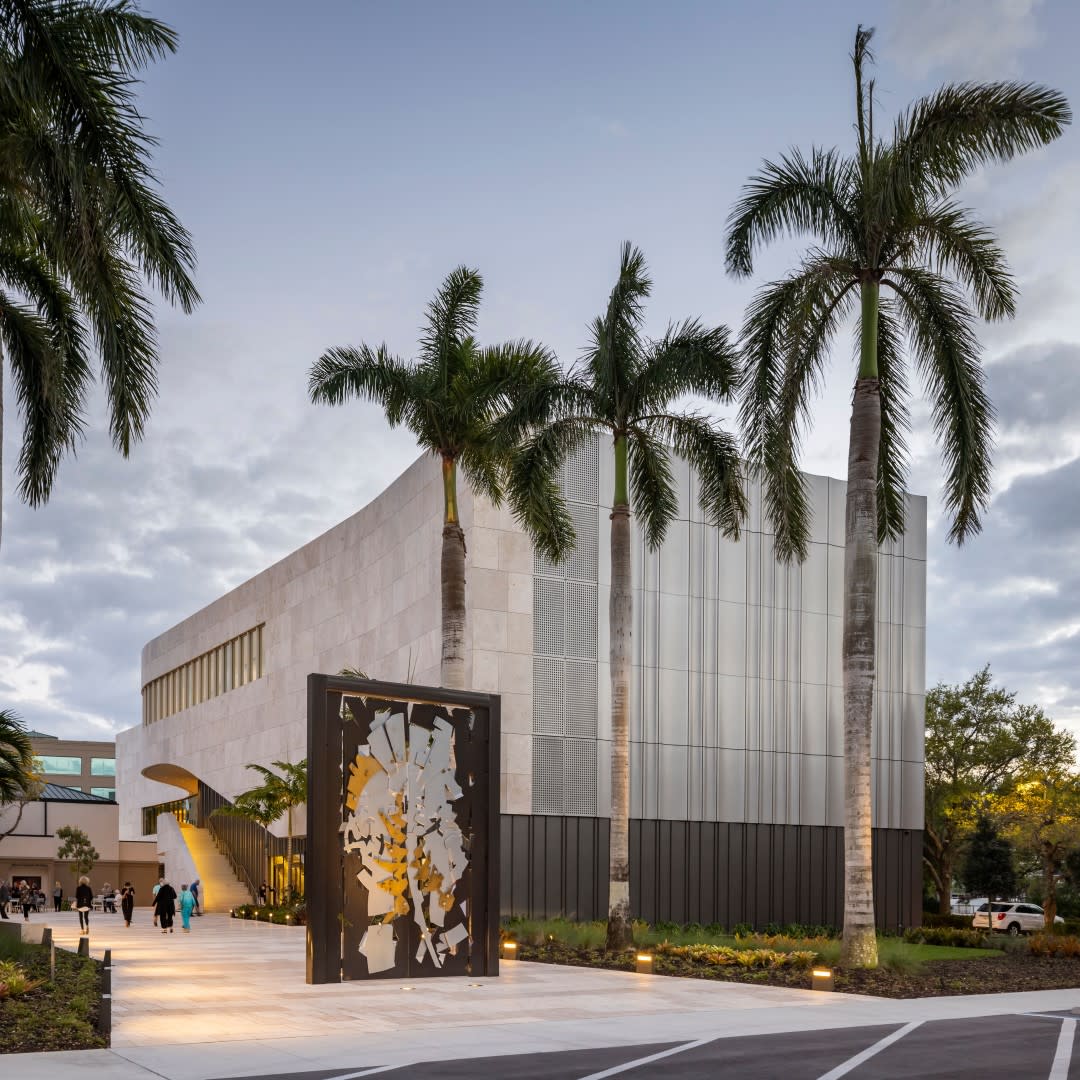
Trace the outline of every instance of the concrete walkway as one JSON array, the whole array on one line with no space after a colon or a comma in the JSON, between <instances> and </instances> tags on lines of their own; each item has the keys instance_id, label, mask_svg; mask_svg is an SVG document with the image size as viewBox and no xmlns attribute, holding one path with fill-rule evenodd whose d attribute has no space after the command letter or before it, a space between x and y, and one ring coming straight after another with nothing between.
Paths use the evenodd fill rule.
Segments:
<instances>
[{"instance_id":1,"label":"concrete walkway","mask_svg":"<svg viewBox=\"0 0 1080 1080\"><path fill-rule=\"evenodd\" d=\"M409 984L390 981L310 987L304 983L304 929L232 920L218 914L192 920L193 932L166 935L152 928L150 911L138 909L133 928L124 928L121 916L92 916L91 952L113 949L114 1032L111 1050L19 1056L19 1071L56 1080L147 1080L151 1077L182 1080L380 1066L455 1058L675 1042L696 1039L1068 1009L1080 1006L1080 990L898 1001L769 987L508 962L498 979L421 979ZM34 917L53 927L56 943L74 948L79 936L74 914Z\"/></svg>"}]
</instances>

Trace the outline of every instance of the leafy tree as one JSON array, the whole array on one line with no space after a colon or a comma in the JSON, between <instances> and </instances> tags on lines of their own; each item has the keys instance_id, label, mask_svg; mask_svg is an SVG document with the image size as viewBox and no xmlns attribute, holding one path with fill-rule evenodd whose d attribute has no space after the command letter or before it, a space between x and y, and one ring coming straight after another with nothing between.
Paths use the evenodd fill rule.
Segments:
<instances>
[{"instance_id":1,"label":"leafy tree","mask_svg":"<svg viewBox=\"0 0 1080 1080\"><path fill-rule=\"evenodd\" d=\"M1073 761L1076 748L1074 736L1057 728L1038 706L1016 704L1016 694L994 685L989 664L961 685L937 684L926 696L924 860L936 887L942 914L949 913L953 872L989 796L1002 792L1024 769L1041 769Z\"/></svg>"},{"instance_id":2,"label":"leafy tree","mask_svg":"<svg viewBox=\"0 0 1080 1080\"><path fill-rule=\"evenodd\" d=\"M0 5L0 110L4 133L0 148L0 336L24 424L18 470L20 495L34 507L48 500L60 462L82 436L92 380L92 352L99 354L113 443L125 457L142 434L156 390L157 353L152 312L142 284L147 281L188 312L200 299L191 278L195 258L189 236L158 193L148 157L155 140L145 132L134 94L138 73L153 61L175 51L178 39L169 27L140 13L128 0L10 0Z\"/></svg>"},{"instance_id":3,"label":"leafy tree","mask_svg":"<svg viewBox=\"0 0 1080 1080\"><path fill-rule=\"evenodd\" d=\"M672 401L690 392L726 401L734 395L738 374L737 352L725 327L705 328L695 319L672 325L661 339L652 342L643 336L644 302L652 290L642 253L628 243L622 247L619 276L604 314L595 319L584 358L558 387L541 387L532 395L523 395L504 425L513 438L526 435L512 463L507 493L513 512L543 554L557 563L568 554L575 542L573 524L556 477L563 461L599 430L610 438L615 462L611 526L610 672L612 737L610 879L607 946L615 950L630 944L629 869L629 754L632 606L631 511L640 519L647 547L657 549L678 509L669 448L688 460L698 476L700 504L708 520L735 538L747 511L743 471L735 440L700 413L671 411Z\"/></svg>"},{"instance_id":4,"label":"leafy tree","mask_svg":"<svg viewBox=\"0 0 1080 1080\"><path fill-rule=\"evenodd\" d=\"M798 467L800 436L811 421L811 394L819 386L836 332L847 317L857 313L858 359L850 427L846 516L843 653L845 734L845 906L842 963L873 967L877 961L873 905L871 829L871 729L874 694L877 548L881 541L903 534L909 396L904 347L929 396L933 426L945 462L944 506L952 520L949 538L959 543L976 533L990 494L993 409L986 392L975 330L976 316L995 321L1014 314L1016 289L996 239L951 193L975 169L1048 143L1059 136L1072 117L1063 95L1043 87L1010 83L948 85L913 104L896 119L889 139L874 132L874 81L864 82L873 30L858 28L853 53L857 143L853 155L815 148L808 157L797 150L765 165L746 187L730 218L725 259L730 273L750 275L756 249L783 234L811 233L818 239L796 272L761 289L749 307L743 332L747 367L741 413L750 463L760 472L777 555L784 560L805 557L810 514L805 480Z\"/></svg>"},{"instance_id":5,"label":"leafy tree","mask_svg":"<svg viewBox=\"0 0 1080 1080\"><path fill-rule=\"evenodd\" d=\"M239 794L229 806L220 807L213 812L218 815L242 817L253 821L267 829L284 815L287 819L287 900L291 898L293 891L293 862L294 810L307 802L307 759L297 763L282 761L272 761L273 769L251 763L245 767L263 776L263 784Z\"/></svg>"},{"instance_id":6,"label":"leafy tree","mask_svg":"<svg viewBox=\"0 0 1080 1080\"><path fill-rule=\"evenodd\" d=\"M1001 824L1002 831L1021 855L1029 854L1038 861L1042 877L1043 904L1046 928L1052 929L1057 911L1056 889L1058 876L1070 851L1074 849L1080 836L1080 778L1065 765L1030 772L1007 792L993 800L993 812Z\"/></svg>"},{"instance_id":7,"label":"leafy tree","mask_svg":"<svg viewBox=\"0 0 1080 1080\"><path fill-rule=\"evenodd\" d=\"M76 879L80 876L89 874L100 858L87 833L75 826L62 826L56 830L55 835L61 842L57 852L57 858L66 861L70 860L72 864L72 873Z\"/></svg>"},{"instance_id":8,"label":"leafy tree","mask_svg":"<svg viewBox=\"0 0 1080 1080\"><path fill-rule=\"evenodd\" d=\"M461 266L450 273L429 305L416 363L408 364L390 354L386 345L331 348L311 367L308 391L313 402L336 405L357 397L381 404L391 428L403 424L412 432L423 450L441 460L443 483L443 523L441 565L442 685L456 689L465 689L464 629L465 625L465 544L458 511L457 477L459 466L473 489L499 505L503 495L503 448L495 437L492 423L506 411L513 398L538 383L556 380L560 372L552 354L542 346L524 340L481 348L474 336L482 289L480 272Z\"/></svg>"},{"instance_id":9,"label":"leafy tree","mask_svg":"<svg viewBox=\"0 0 1080 1080\"><path fill-rule=\"evenodd\" d=\"M1016 888L1016 875L1013 859L1012 845L1003 837L990 819L985 815L979 815L968 847L962 870L962 877L969 892L980 894L985 893L988 901L987 926L992 927L990 903L999 896L1012 896Z\"/></svg>"},{"instance_id":10,"label":"leafy tree","mask_svg":"<svg viewBox=\"0 0 1080 1080\"><path fill-rule=\"evenodd\" d=\"M16 712L0 709L0 806L13 802L26 800L27 794L38 786L34 765L35 759L30 737Z\"/></svg>"}]
</instances>

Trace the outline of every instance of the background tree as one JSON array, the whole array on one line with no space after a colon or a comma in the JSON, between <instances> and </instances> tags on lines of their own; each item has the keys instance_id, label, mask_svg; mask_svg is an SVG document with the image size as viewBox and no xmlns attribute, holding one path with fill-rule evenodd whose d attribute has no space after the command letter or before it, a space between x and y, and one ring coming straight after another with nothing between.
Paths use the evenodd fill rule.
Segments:
<instances>
[{"instance_id":1,"label":"background tree","mask_svg":"<svg viewBox=\"0 0 1080 1080\"><path fill-rule=\"evenodd\" d=\"M619 276L604 314L596 318L584 358L558 387L544 386L521 398L504 425L512 440L525 433L525 440L514 455L507 492L513 512L545 557L560 562L575 544L573 524L557 479L560 466L581 444L599 431L611 439L614 461L611 525L610 663L612 752L608 949L622 949L630 943L629 866L629 756L632 601L631 511L639 518L647 547L657 549L679 509L668 449L688 460L698 476L700 504L707 519L729 536L738 537L746 509L743 471L735 440L700 413L670 411L672 401L691 392L722 401L732 398L738 379L737 353L725 327L705 328L695 319L672 325L661 339L652 342L643 336L643 302L652 291L642 253L628 243L622 247Z\"/></svg>"},{"instance_id":2,"label":"background tree","mask_svg":"<svg viewBox=\"0 0 1080 1080\"><path fill-rule=\"evenodd\" d=\"M145 280L188 312L200 299L191 278L195 258L189 236L159 194L148 157L156 141L145 132L134 94L138 72L176 49L176 34L162 23L145 16L125 0L14 0L0 5L0 111L4 134L0 144L0 339L24 425L18 469L20 495L34 507L48 500L60 461L79 442L92 381L91 353L98 352L113 444L125 457L142 434L156 390L157 353L151 305L142 288Z\"/></svg>"},{"instance_id":3,"label":"background tree","mask_svg":"<svg viewBox=\"0 0 1080 1080\"><path fill-rule=\"evenodd\" d=\"M100 857L86 832L74 826L62 826L56 830L55 837L61 841L57 851L57 858L66 861L70 861L73 875L76 879L81 876L90 874Z\"/></svg>"},{"instance_id":4,"label":"background tree","mask_svg":"<svg viewBox=\"0 0 1080 1080\"><path fill-rule=\"evenodd\" d=\"M949 913L954 871L989 796L1001 794L1024 769L1042 769L1073 760L1076 744L1073 735L1058 729L1038 706L1016 704L1016 694L994 684L989 664L961 685L937 684L926 696L924 861L935 884L942 915Z\"/></svg>"},{"instance_id":5,"label":"background tree","mask_svg":"<svg viewBox=\"0 0 1080 1080\"><path fill-rule=\"evenodd\" d=\"M1003 160L1056 139L1072 118L1066 100L1056 91L1017 83L953 84L917 101L898 117L888 140L876 137L873 81L863 82L873 30L858 28L853 53L857 143L853 156L815 148L808 157L796 151L766 164L748 184L730 217L725 260L730 273L750 275L754 250L784 233L812 233L818 240L796 272L761 289L749 308L743 330L748 369L741 413L750 460L763 479L764 500L780 559L805 558L810 514L804 478L798 468L800 437L810 420L812 391L819 386L838 327L857 311L858 361L850 425L845 525L843 664L845 733L845 903L842 963L870 967L877 963L872 881L871 728L874 697L877 551L880 540L901 536L904 528L908 378L904 362L905 343L930 400L933 427L945 461L944 509L952 517L950 539L959 543L978 531L990 494L990 450L994 412L986 392L975 331L976 315L992 321L1014 314L1016 292L1002 252L991 233L951 197L963 178L986 163Z\"/></svg>"},{"instance_id":6,"label":"background tree","mask_svg":"<svg viewBox=\"0 0 1080 1080\"><path fill-rule=\"evenodd\" d=\"M513 397L539 382L555 381L560 373L554 357L544 347L525 340L481 348L474 336L482 289L480 272L462 266L450 272L428 308L417 361L409 365L389 353L386 345L332 348L310 370L309 391L312 402L336 405L355 397L381 404L390 427L407 426L424 451L440 459L443 479L443 522L441 562L442 686L465 689L464 629L465 625L465 543L458 510L457 476L459 467L474 490L499 505L503 494L501 445L493 435L493 423L506 411Z\"/></svg>"},{"instance_id":7,"label":"background tree","mask_svg":"<svg viewBox=\"0 0 1080 1080\"><path fill-rule=\"evenodd\" d=\"M1016 888L1016 873L1014 865L1012 845L1000 833L987 815L979 815L962 865L962 877L968 891L977 894L985 894L987 898L987 927L992 928L992 902L999 897L1008 897L1014 895Z\"/></svg>"},{"instance_id":8,"label":"background tree","mask_svg":"<svg viewBox=\"0 0 1080 1080\"><path fill-rule=\"evenodd\" d=\"M1058 766L1031 772L1008 792L993 801L993 811L1001 824L1003 834L1010 839L1019 854L1029 854L1037 860L1042 876L1043 905L1046 929L1052 929L1057 911L1057 878L1069 853L1075 848L1080 837L1080 778L1070 770L1071 761Z\"/></svg>"}]
</instances>

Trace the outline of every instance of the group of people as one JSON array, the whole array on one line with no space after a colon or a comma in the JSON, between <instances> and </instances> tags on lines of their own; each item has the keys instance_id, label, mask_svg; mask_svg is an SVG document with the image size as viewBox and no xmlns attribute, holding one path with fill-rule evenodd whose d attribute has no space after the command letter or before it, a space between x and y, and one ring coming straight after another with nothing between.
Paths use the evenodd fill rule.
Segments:
<instances>
[{"instance_id":1,"label":"group of people","mask_svg":"<svg viewBox=\"0 0 1080 1080\"><path fill-rule=\"evenodd\" d=\"M8 906L22 909L24 919L29 921L30 911L44 911L47 902L46 895L40 887L31 885L24 880L19 880L9 887L6 881L0 881L0 918L9 919ZM62 887L57 881L54 896L56 905L55 910L59 911L63 893Z\"/></svg>"},{"instance_id":2,"label":"group of people","mask_svg":"<svg viewBox=\"0 0 1080 1080\"><path fill-rule=\"evenodd\" d=\"M189 933L191 914L202 915L198 899L199 881L194 881L191 885L181 884L179 894L163 877L153 888L154 898L154 927L160 926L163 933L172 933L174 921L178 905L181 917L183 931Z\"/></svg>"},{"instance_id":3,"label":"group of people","mask_svg":"<svg viewBox=\"0 0 1080 1080\"><path fill-rule=\"evenodd\" d=\"M163 933L171 933L178 908L181 916L183 931L190 932L190 916L202 914L199 898L200 881L196 880L189 884L181 884L179 893L162 877L153 889L153 925L161 928ZM9 919L8 906L21 908L25 920L29 920L31 911L44 910L46 903L45 893L38 887L21 880L10 885L0 879L0 918ZM131 882L126 882L118 892L107 882L102 894L103 911L115 913L118 901L126 926L131 926L135 903L135 890ZM89 935L89 921L95 898L88 876L81 876L75 892L74 906L79 914L80 935ZM59 912L62 908L64 890L59 880L53 889L54 911Z\"/></svg>"}]
</instances>

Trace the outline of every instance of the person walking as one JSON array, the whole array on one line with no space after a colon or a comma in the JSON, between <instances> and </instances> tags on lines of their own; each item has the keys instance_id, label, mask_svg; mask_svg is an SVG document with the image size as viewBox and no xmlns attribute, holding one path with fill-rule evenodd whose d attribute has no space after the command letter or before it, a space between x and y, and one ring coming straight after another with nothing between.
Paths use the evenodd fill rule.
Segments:
<instances>
[{"instance_id":1,"label":"person walking","mask_svg":"<svg viewBox=\"0 0 1080 1080\"><path fill-rule=\"evenodd\" d=\"M19 888L19 902L23 912L24 921L29 921L30 912L34 905L34 891L25 880L21 880Z\"/></svg>"},{"instance_id":2,"label":"person walking","mask_svg":"<svg viewBox=\"0 0 1080 1080\"><path fill-rule=\"evenodd\" d=\"M184 932L190 933L190 920L192 912L195 906L195 898L193 893L189 888L187 884L182 884L179 896L179 903L182 922L182 928Z\"/></svg>"},{"instance_id":3,"label":"person walking","mask_svg":"<svg viewBox=\"0 0 1080 1080\"><path fill-rule=\"evenodd\" d=\"M89 915L93 902L93 892L90 886L88 877L81 876L75 893L76 901L76 907L79 913L80 929L80 935L89 935Z\"/></svg>"},{"instance_id":4,"label":"person walking","mask_svg":"<svg viewBox=\"0 0 1080 1080\"><path fill-rule=\"evenodd\" d=\"M198 916L202 916L202 913L199 896L200 882L198 878L191 883L190 890L194 898L194 914Z\"/></svg>"},{"instance_id":5,"label":"person walking","mask_svg":"<svg viewBox=\"0 0 1080 1080\"><path fill-rule=\"evenodd\" d=\"M130 926L133 913L135 890L130 882L125 882L121 890L121 909L125 922L125 926Z\"/></svg>"},{"instance_id":6,"label":"person walking","mask_svg":"<svg viewBox=\"0 0 1080 1080\"><path fill-rule=\"evenodd\" d=\"M153 921L153 926L158 927L158 917L156 903L156 899L160 889L166 883L163 876L153 887L152 891L153 897L153 908L154 912Z\"/></svg>"},{"instance_id":7,"label":"person walking","mask_svg":"<svg viewBox=\"0 0 1080 1080\"><path fill-rule=\"evenodd\" d=\"M60 881L56 881L52 893L54 905L54 912L60 912L61 910L63 897L63 888Z\"/></svg>"},{"instance_id":8,"label":"person walking","mask_svg":"<svg viewBox=\"0 0 1080 1080\"><path fill-rule=\"evenodd\" d=\"M173 933L173 923L175 915L177 894L174 888L163 879L157 891L154 904L156 917L160 924L163 933Z\"/></svg>"},{"instance_id":9,"label":"person walking","mask_svg":"<svg viewBox=\"0 0 1080 1080\"><path fill-rule=\"evenodd\" d=\"M8 906L11 900L11 891L5 880L0 880L0 918L9 919L8 910Z\"/></svg>"}]
</instances>

